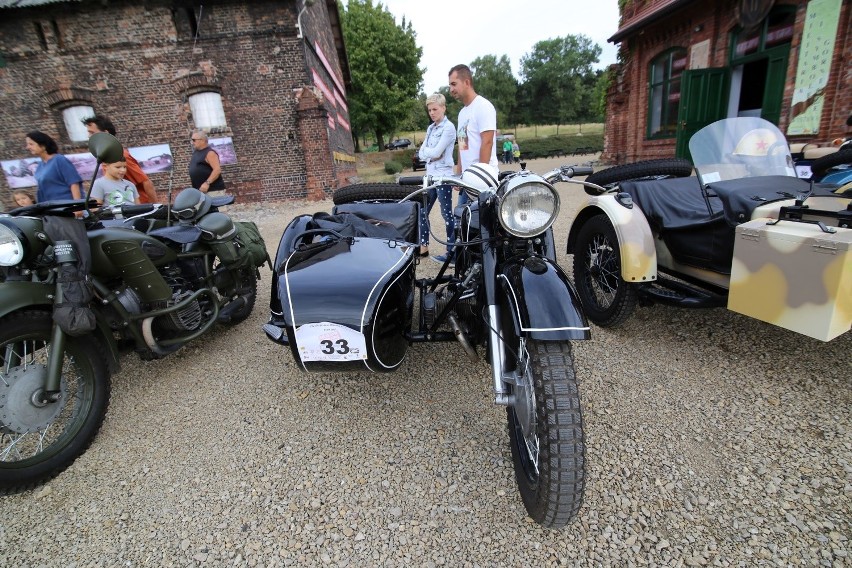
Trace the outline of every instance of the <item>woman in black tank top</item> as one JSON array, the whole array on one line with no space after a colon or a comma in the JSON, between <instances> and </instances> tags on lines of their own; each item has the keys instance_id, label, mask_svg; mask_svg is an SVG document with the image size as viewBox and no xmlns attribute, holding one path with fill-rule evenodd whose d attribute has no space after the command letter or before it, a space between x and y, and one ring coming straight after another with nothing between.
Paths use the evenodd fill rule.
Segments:
<instances>
[{"instance_id":1,"label":"woman in black tank top","mask_svg":"<svg viewBox=\"0 0 852 568\"><path fill-rule=\"evenodd\" d=\"M202 131L194 131L191 138L194 149L190 160L189 171L192 187L196 188L203 192L214 191L226 189L221 174L221 168L218 154L208 146L208 136Z\"/></svg>"}]
</instances>

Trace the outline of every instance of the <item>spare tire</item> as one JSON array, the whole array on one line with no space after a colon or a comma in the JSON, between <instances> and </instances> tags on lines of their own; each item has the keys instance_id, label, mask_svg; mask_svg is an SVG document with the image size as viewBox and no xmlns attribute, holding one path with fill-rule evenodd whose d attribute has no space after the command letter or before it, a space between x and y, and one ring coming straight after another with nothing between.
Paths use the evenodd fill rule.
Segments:
<instances>
[{"instance_id":1,"label":"spare tire","mask_svg":"<svg viewBox=\"0 0 852 568\"><path fill-rule=\"evenodd\" d=\"M355 184L342 187L336 190L333 195L333 204L340 205L359 201L380 200L387 200L400 201L416 189L402 186L392 183L365 183L361 184Z\"/></svg>"},{"instance_id":2,"label":"spare tire","mask_svg":"<svg viewBox=\"0 0 852 568\"><path fill-rule=\"evenodd\" d=\"M812 174L814 178L821 178L826 174L829 169L842 164L852 164L852 149L844 149L821 157L813 161L811 165Z\"/></svg>"},{"instance_id":3,"label":"spare tire","mask_svg":"<svg viewBox=\"0 0 852 568\"><path fill-rule=\"evenodd\" d=\"M643 161L611 167L592 174L587 177L586 181L602 186L609 186L623 181L634 180L639 180L647 178L676 177L687 177L691 175L693 167L691 161L680 158L669 158Z\"/></svg>"}]
</instances>

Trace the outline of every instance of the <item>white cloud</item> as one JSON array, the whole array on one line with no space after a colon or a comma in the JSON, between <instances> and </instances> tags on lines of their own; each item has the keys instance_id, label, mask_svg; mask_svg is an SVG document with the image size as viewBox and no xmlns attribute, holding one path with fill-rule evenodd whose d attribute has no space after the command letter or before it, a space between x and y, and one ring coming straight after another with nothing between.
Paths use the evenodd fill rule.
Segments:
<instances>
[{"instance_id":1,"label":"white cloud","mask_svg":"<svg viewBox=\"0 0 852 568\"><path fill-rule=\"evenodd\" d=\"M509 56L514 74L519 75L521 57L531 51L536 42L552 38L583 34L589 37L603 49L598 68L616 62L616 46L605 41L618 30L618 0L492 0L488 2L465 0L374 0L374 4L382 3L400 24L404 15L417 34L417 43L423 50L420 66L427 68L424 78L423 90L428 94L447 84L448 69L459 63L469 63L477 57L486 55Z\"/></svg>"}]
</instances>

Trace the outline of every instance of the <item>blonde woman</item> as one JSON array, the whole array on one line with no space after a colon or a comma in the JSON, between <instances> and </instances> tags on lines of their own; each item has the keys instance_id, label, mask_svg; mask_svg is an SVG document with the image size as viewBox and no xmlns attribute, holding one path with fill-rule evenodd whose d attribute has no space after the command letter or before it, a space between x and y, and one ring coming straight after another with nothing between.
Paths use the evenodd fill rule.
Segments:
<instances>
[{"instance_id":1,"label":"blonde woman","mask_svg":"<svg viewBox=\"0 0 852 568\"><path fill-rule=\"evenodd\" d=\"M427 129L425 140L418 150L419 157L426 163L426 170L428 175L447 176L453 175L454 164L453 152L456 135L455 127L446 116L446 101L443 95L436 93L426 98L426 108L432 122ZM427 209L421 215L421 253L424 257L428 252L429 238L429 226L428 215L436 200L440 202L440 211L445 223L447 239L447 254L431 257L441 263L452 257L455 238L455 226L452 203L453 199L452 186L445 185L430 190Z\"/></svg>"}]
</instances>

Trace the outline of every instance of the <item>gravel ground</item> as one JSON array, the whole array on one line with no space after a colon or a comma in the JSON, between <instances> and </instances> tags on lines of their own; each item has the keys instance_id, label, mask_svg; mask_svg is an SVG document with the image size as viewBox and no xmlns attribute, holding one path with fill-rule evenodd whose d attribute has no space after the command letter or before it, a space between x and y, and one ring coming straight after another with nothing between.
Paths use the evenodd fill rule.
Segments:
<instances>
[{"instance_id":1,"label":"gravel ground","mask_svg":"<svg viewBox=\"0 0 852 568\"><path fill-rule=\"evenodd\" d=\"M503 409L493 406L488 366L469 362L457 344L415 345L402 369L391 375L300 374L288 353L262 336L271 278L267 270L260 284L260 299L251 319L233 328L223 328L162 361L144 362L129 354L113 381L112 401L104 426L90 449L59 477L35 491L3 498L0 508L0 565L9 566L527 566L848 566L852 531L851 333L826 344L722 310L689 311L659 306L641 309L619 330L593 328L592 341L574 344L587 436L588 486L578 521L562 530L544 530L528 519L516 491ZM330 209L330 202L231 206L235 219L256 218L273 253L283 227L295 214ZM561 185L566 202L557 229L558 242L565 242L572 207L583 200L580 188ZM541 172L552 163L533 162L530 168Z\"/></svg>"}]
</instances>

